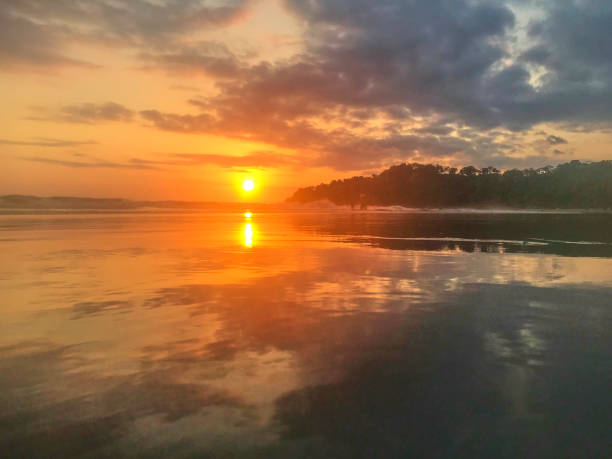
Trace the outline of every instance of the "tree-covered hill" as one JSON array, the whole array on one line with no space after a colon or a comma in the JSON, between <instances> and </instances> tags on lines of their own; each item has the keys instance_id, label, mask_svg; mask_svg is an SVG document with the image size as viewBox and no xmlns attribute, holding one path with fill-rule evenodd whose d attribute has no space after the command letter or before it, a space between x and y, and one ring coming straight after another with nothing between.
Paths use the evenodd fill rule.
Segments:
<instances>
[{"instance_id":1,"label":"tree-covered hill","mask_svg":"<svg viewBox=\"0 0 612 459\"><path fill-rule=\"evenodd\" d=\"M612 208L612 161L582 162L576 160L556 166L548 166L537 169L509 170L502 172L492 167L480 169L470 166L459 169L437 165L412 163L396 165L378 174L366 177L358 176L325 184L298 189L287 201L303 203L327 199L338 205L400 205L410 207L474 207L495 206L545 208Z\"/></svg>"}]
</instances>

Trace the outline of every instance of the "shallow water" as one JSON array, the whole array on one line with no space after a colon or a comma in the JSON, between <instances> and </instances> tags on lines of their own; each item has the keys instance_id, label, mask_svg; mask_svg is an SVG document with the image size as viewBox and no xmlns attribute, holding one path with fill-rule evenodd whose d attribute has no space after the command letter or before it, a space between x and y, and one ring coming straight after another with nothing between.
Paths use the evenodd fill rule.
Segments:
<instances>
[{"instance_id":1,"label":"shallow water","mask_svg":"<svg viewBox=\"0 0 612 459\"><path fill-rule=\"evenodd\" d=\"M158 213L18 215L0 215L0 449L6 457L538 457L606 457L612 450L612 215L315 213L275 214Z\"/></svg>"}]
</instances>

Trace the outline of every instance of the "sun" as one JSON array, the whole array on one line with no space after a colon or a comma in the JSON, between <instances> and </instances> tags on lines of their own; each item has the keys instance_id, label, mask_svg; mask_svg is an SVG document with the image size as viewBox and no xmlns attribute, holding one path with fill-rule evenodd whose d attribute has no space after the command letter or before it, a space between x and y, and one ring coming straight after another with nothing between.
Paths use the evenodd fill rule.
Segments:
<instances>
[{"instance_id":1,"label":"sun","mask_svg":"<svg viewBox=\"0 0 612 459\"><path fill-rule=\"evenodd\" d=\"M242 182L242 187L245 192L250 192L254 190L255 186L256 186L254 181L250 179L247 179Z\"/></svg>"}]
</instances>

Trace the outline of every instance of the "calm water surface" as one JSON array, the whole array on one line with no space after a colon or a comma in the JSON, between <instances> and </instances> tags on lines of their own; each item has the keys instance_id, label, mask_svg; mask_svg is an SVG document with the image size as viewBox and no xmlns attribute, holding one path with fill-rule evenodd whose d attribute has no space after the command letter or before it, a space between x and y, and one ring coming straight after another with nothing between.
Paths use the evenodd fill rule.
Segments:
<instances>
[{"instance_id":1,"label":"calm water surface","mask_svg":"<svg viewBox=\"0 0 612 459\"><path fill-rule=\"evenodd\" d=\"M286 458L425 457L610 457L612 443L612 215L308 213L294 214L130 214L0 215L0 449L5 457L273 457Z\"/></svg>"}]
</instances>

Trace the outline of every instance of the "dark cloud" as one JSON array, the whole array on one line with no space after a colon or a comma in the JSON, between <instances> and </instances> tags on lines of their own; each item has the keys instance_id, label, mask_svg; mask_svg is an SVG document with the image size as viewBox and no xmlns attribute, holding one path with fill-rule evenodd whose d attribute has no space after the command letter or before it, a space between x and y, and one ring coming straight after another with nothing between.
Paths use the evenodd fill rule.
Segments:
<instances>
[{"instance_id":1,"label":"dark cloud","mask_svg":"<svg viewBox=\"0 0 612 459\"><path fill-rule=\"evenodd\" d=\"M169 113L152 109L139 112L141 118L155 128L186 133L207 133L263 142L299 151L305 163L345 169L373 169L392 160L421 158L459 162L471 161L503 167L534 153L521 151L526 143L516 135L544 122L586 131L611 124L612 118L612 3L601 0L565 1L520 1L434 0L427 2L396 0L351 0L284 0L283 4L303 25L303 46L299 54L281 61L250 64L247 54L241 55L220 42L192 42L186 38L201 28L223 26L241 15L250 2L238 0L222 3L191 0L68 2L9 0L0 8L4 18L23 20L22 25L8 27L10 35L27 31L35 40L9 38L2 43L18 42L10 56L22 55L31 61L44 54L60 60L56 54L67 36L100 41L113 46L131 47L147 69L159 69L185 75L202 75L216 79L217 91L213 96L190 101L194 113ZM129 121L134 114L126 107L86 104L61 108L55 119L74 122ZM529 46L521 39L515 13L517 6L534 10L528 29ZM562 137L549 136L548 145L564 144Z\"/></svg>"},{"instance_id":2,"label":"dark cloud","mask_svg":"<svg viewBox=\"0 0 612 459\"><path fill-rule=\"evenodd\" d=\"M551 56L550 50L546 46L538 45L531 48L525 52L520 56L520 60L525 62L538 64L543 65L547 63Z\"/></svg>"},{"instance_id":3,"label":"dark cloud","mask_svg":"<svg viewBox=\"0 0 612 459\"><path fill-rule=\"evenodd\" d=\"M577 68L583 66L584 75L590 78L603 77L603 73L608 73L612 66L612 49L608 46L612 40L612 4L604 0L583 0L579 1L567 1L547 2L545 9L546 15L542 20L532 24L530 30L531 38L541 43L531 50L537 49L547 53L548 57L543 61L554 61L554 68L563 79L570 78L575 73Z\"/></svg>"},{"instance_id":4,"label":"dark cloud","mask_svg":"<svg viewBox=\"0 0 612 459\"><path fill-rule=\"evenodd\" d=\"M309 28L307 33L308 53L302 61L288 68L276 69L272 76L277 82L261 81L262 75L255 75L245 86L250 90L280 83L281 90L286 87L285 81L298 79L307 98L323 104L337 104L354 107L384 109L398 107L406 109L413 115L427 115L433 112L446 112L453 115L464 111L463 117L484 118L489 116L490 108L483 98L484 75L505 55L505 49L498 43L515 22L511 11L503 5L476 4L466 1L403 2L388 0L381 2L345 2L319 1L307 3L287 0L288 6L307 21Z\"/></svg>"},{"instance_id":5,"label":"dark cloud","mask_svg":"<svg viewBox=\"0 0 612 459\"><path fill-rule=\"evenodd\" d=\"M202 113L185 115L156 112L149 117L156 127L185 132L209 132L249 138L310 152L316 162L338 168L371 167L393 158L421 156L481 161L495 160L499 166L517 161L508 155L512 150L521 157L521 142L508 144L491 133L495 127L507 132L520 132L542 122L574 123L609 122L612 114L612 99L606 96L612 89L612 74L608 57L612 19L611 6L597 1L539 3L545 19L533 24L531 33L534 46L514 60L512 50L515 45L515 17L507 2L482 3L459 0L438 0L426 3L389 0L378 2L361 1L351 2L285 0L286 6L306 24L305 52L287 61L275 64L263 63L242 71L239 78L219 83L219 95L194 104ZM459 138L450 134L465 127L478 131L482 134ZM585 40L574 39L585 26L592 23L593 28L587 32ZM387 126L373 128L373 121L388 120ZM539 84L534 82L535 65L540 67ZM417 121L422 127L410 129ZM601 48L590 53L591 46ZM559 45L570 40L571 46ZM324 122L334 123L329 129Z\"/></svg>"},{"instance_id":6,"label":"dark cloud","mask_svg":"<svg viewBox=\"0 0 612 459\"><path fill-rule=\"evenodd\" d=\"M438 1L426 4L412 4L389 0L375 3L363 1L347 3L320 1L306 3L287 1L286 6L307 23L305 53L278 64L262 63L242 70L239 77L219 82L219 95L191 103L201 111L195 114L165 113L153 110L140 112L144 118L157 128L182 132L207 132L257 140L306 152L306 162L343 169L378 167L385 160L430 157L485 156L493 147L492 141L487 145L488 151L478 152L470 139L450 136L455 124L495 125L495 110L488 102L483 90L497 91L496 98L510 98L510 94L525 87L526 71L518 67L499 72L487 79L483 77L507 53L499 42L514 24L514 15L506 6L477 4L466 1ZM412 130L406 127L418 117L425 126ZM373 129L372 120L389 120L386 127ZM501 94L496 88L505 86L507 94ZM451 122L440 122L440 114ZM327 123L337 125L328 129Z\"/></svg>"},{"instance_id":7,"label":"dark cloud","mask_svg":"<svg viewBox=\"0 0 612 459\"><path fill-rule=\"evenodd\" d=\"M421 128L416 129L415 132L422 134L442 135L446 135L450 134L454 131L454 127L443 125L435 125L434 124Z\"/></svg>"},{"instance_id":8,"label":"dark cloud","mask_svg":"<svg viewBox=\"0 0 612 459\"><path fill-rule=\"evenodd\" d=\"M511 115L518 118L522 115L526 123L553 121L580 123L610 123L612 116L612 100L609 96L612 87L612 3L600 0L585 0L580 2L572 1L549 1L540 3L543 19L532 22L529 30L530 40L535 44L521 56L525 61L539 65L542 73L541 84L529 98L524 99L524 94L517 95Z\"/></svg>"},{"instance_id":9,"label":"dark cloud","mask_svg":"<svg viewBox=\"0 0 612 459\"><path fill-rule=\"evenodd\" d=\"M561 137L553 135L549 135L546 140L551 145L555 145L566 144L568 143L567 140Z\"/></svg>"}]
</instances>

